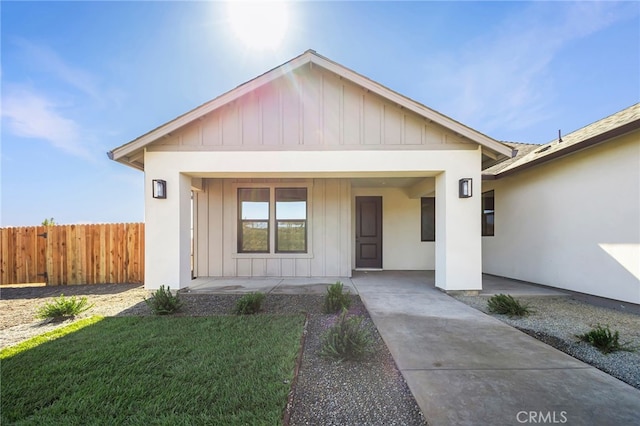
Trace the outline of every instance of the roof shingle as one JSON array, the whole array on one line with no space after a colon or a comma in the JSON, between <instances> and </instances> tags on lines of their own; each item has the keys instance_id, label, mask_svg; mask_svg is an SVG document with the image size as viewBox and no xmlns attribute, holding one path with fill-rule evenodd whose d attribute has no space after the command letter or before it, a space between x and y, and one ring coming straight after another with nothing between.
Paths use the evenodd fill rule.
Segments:
<instances>
[{"instance_id":1,"label":"roof shingle","mask_svg":"<svg viewBox=\"0 0 640 426\"><path fill-rule=\"evenodd\" d=\"M598 137L636 122L640 128L640 102L623 110L590 124L562 137L562 141L556 140L542 145L515 143L504 143L518 150L518 154L513 158L504 161L484 170L482 174L496 176L529 165L534 162L538 163L553 159L563 155L565 150L567 155L581 148L581 143L586 148Z\"/></svg>"}]
</instances>

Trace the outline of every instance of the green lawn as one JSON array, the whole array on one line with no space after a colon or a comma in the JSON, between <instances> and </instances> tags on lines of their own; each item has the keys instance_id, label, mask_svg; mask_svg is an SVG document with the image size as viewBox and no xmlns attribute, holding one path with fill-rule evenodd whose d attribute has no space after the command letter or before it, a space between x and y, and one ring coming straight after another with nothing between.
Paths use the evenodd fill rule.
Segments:
<instances>
[{"instance_id":1,"label":"green lawn","mask_svg":"<svg viewBox=\"0 0 640 426\"><path fill-rule=\"evenodd\" d=\"M65 335L58 330L56 340L43 339L14 350L8 349L0 352L2 424L49 424L53 425L96 424L144 424L189 425L193 424L248 425L281 425L302 332L304 316L252 316L184 317L117 317L91 320Z\"/></svg>"}]
</instances>

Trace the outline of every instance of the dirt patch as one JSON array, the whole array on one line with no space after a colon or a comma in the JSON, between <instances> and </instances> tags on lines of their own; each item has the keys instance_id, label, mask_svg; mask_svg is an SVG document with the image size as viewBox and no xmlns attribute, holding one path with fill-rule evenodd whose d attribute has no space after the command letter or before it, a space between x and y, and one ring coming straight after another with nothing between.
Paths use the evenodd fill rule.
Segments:
<instances>
[{"instance_id":1,"label":"dirt patch","mask_svg":"<svg viewBox=\"0 0 640 426\"><path fill-rule=\"evenodd\" d=\"M62 294L66 297L86 297L93 307L75 318L80 319L95 315L109 316L126 315L140 315L151 314L143 300L151 294L140 285L117 284L56 286L34 287L0 287L0 348L10 346L40 334L68 325L71 321L56 322L49 320L41 320L36 317L38 309Z\"/></svg>"},{"instance_id":2,"label":"dirt patch","mask_svg":"<svg viewBox=\"0 0 640 426\"><path fill-rule=\"evenodd\" d=\"M16 326L43 322L36 318L37 309L62 294L67 297L76 296L86 296L90 303L96 304L87 314L92 315L115 315L144 301L144 297L148 297L149 293L140 285L114 284L106 284L102 285L51 286L41 287L0 287L0 330L4 331Z\"/></svg>"}]
</instances>

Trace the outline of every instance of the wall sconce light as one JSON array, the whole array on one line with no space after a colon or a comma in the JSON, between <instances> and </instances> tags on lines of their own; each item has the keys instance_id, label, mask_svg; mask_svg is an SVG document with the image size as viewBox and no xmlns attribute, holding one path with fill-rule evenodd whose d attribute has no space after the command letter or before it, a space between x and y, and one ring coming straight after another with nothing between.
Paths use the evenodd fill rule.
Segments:
<instances>
[{"instance_id":1,"label":"wall sconce light","mask_svg":"<svg viewBox=\"0 0 640 426\"><path fill-rule=\"evenodd\" d=\"M162 199L166 199L167 194L166 189L166 180L155 179L153 180L152 181L152 194L153 198Z\"/></svg>"},{"instance_id":2,"label":"wall sconce light","mask_svg":"<svg viewBox=\"0 0 640 426\"><path fill-rule=\"evenodd\" d=\"M470 198L472 195L472 178L464 178L459 180L459 198Z\"/></svg>"}]
</instances>

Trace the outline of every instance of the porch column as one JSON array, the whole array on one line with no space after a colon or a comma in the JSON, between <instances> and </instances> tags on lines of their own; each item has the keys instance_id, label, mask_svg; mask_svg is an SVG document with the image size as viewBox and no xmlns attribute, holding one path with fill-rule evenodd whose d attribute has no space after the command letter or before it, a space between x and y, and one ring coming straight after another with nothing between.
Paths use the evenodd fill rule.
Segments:
<instances>
[{"instance_id":1,"label":"porch column","mask_svg":"<svg viewBox=\"0 0 640 426\"><path fill-rule=\"evenodd\" d=\"M481 222L480 218L481 200L481 179L479 166L477 171L469 173L469 169L459 170L448 170L436 176L436 217L435 268L435 283L437 287L445 291L476 291L482 289L481 234ZM473 195L469 198L459 198L459 178L473 178Z\"/></svg>"},{"instance_id":2,"label":"porch column","mask_svg":"<svg viewBox=\"0 0 640 426\"><path fill-rule=\"evenodd\" d=\"M190 255L190 242L191 206L190 202L191 178L183 174L161 170L155 170L151 164L147 164L145 175L145 289L157 289L162 285L169 286L174 290L188 286L191 278ZM164 179L167 184L167 194L166 199L154 199L152 195L152 179Z\"/></svg>"}]
</instances>

